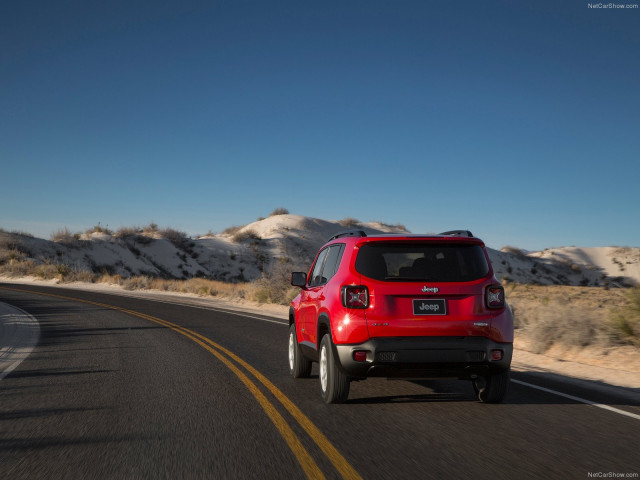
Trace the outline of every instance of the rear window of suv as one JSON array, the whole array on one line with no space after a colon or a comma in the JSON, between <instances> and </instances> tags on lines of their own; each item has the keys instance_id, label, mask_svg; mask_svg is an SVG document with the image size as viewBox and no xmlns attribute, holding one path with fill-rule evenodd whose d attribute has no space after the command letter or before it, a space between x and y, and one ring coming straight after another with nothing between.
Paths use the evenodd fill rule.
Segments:
<instances>
[{"instance_id":1,"label":"rear window of suv","mask_svg":"<svg viewBox=\"0 0 640 480\"><path fill-rule=\"evenodd\" d=\"M485 277L489 272L489 267L481 245L460 245L425 243L416 243L406 244L377 242L363 245L360 249L356 261L355 267L358 272L367 277L385 281L414 281L457 282L472 281Z\"/></svg>"}]
</instances>

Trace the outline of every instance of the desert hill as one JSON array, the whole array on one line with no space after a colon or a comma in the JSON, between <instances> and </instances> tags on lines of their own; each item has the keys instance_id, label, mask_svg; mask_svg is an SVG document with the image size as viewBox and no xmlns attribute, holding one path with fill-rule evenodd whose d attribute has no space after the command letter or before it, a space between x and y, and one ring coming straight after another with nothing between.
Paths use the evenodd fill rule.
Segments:
<instances>
[{"instance_id":1,"label":"desert hill","mask_svg":"<svg viewBox=\"0 0 640 480\"><path fill-rule=\"evenodd\" d=\"M340 231L359 229L369 234L407 232L403 226L372 222L364 223L351 219L332 221L290 214L274 215L240 227L232 227L220 233L191 238L182 232L171 229L159 229L153 225L143 228L124 228L114 233L97 227L82 234L73 234L62 229L49 240L36 238L23 234L0 231L0 273L16 276L32 273L39 268L66 270L96 274L104 273L126 277L141 275L180 279L201 277L231 282L254 280L276 268L290 270L307 270L318 248L331 236ZM518 283L532 283L544 285L627 286L640 283L640 248L620 247L606 247L586 248L572 247L548 249L541 252L524 252L514 247L506 247L501 250L488 249L491 260L499 278Z\"/></svg>"}]
</instances>

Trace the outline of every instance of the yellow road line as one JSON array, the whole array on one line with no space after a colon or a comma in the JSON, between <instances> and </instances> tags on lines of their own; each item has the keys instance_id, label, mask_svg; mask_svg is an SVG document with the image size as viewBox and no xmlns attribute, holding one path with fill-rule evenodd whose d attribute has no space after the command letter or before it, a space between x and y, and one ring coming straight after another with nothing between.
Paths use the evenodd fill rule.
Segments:
<instances>
[{"instance_id":1,"label":"yellow road line","mask_svg":"<svg viewBox=\"0 0 640 480\"><path fill-rule=\"evenodd\" d=\"M263 375L253 367L229 350L196 332L193 332L183 327L177 326L179 328L187 331L208 343L226 354L246 369L266 387L282 404L316 443L325 454L344 479L352 480L361 480L361 476L357 472L330 442L327 438L313 423L288 397Z\"/></svg>"},{"instance_id":2,"label":"yellow road line","mask_svg":"<svg viewBox=\"0 0 640 480\"><path fill-rule=\"evenodd\" d=\"M229 350L206 337L196 332L171 322L135 311L111 305L76 298L4 287L0 287L7 290L11 290L23 293L31 293L80 302L111 309L136 316L165 326L187 337L204 348L215 356L227 366L249 389L281 434L298 460L308 478L325 478L319 468L285 420L251 380L229 360L223 356L222 352L242 366L248 371L270 391L294 418L313 440L328 458L343 478L350 480L363 480L357 472L307 416L279 389L255 368Z\"/></svg>"},{"instance_id":3,"label":"yellow road line","mask_svg":"<svg viewBox=\"0 0 640 480\"><path fill-rule=\"evenodd\" d=\"M0 288L23 293L28 293L75 301L118 311L145 319L169 328L187 337L215 356L240 379L253 395L282 436L293 453L309 479L324 479L325 477L316 463L286 421L273 405L252 381L236 366L219 352L196 337L194 332L158 318L131 310L107 304L58 295L4 287Z\"/></svg>"},{"instance_id":4,"label":"yellow road line","mask_svg":"<svg viewBox=\"0 0 640 480\"><path fill-rule=\"evenodd\" d=\"M294 454L309 479L324 479L324 476L315 462L286 421L273 405L250 379L228 359L224 357L221 353L197 338L180 329L176 328L161 321L154 320L148 319L149 320L161 324L189 338L193 341L201 346L215 356L237 376L241 380L254 396L281 434Z\"/></svg>"}]
</instances>

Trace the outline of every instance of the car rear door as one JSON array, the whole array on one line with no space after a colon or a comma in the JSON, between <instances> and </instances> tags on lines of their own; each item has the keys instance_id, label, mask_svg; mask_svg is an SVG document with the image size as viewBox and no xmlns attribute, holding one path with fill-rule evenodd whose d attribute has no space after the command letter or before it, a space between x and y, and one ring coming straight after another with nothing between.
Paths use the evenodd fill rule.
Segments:
<instances>
[{"instance_id":1,"label":"car rear door","mask_svg":"<svg viewBox=\"0 0 640 480\"><path fill-rule=\"evenodd\" d=\"M369 308L364 312L370 337L393 336L483 336L489 333L491 316L484 306L484 286L491 273L482 245L470 242L460 243L407 241L406 243L386 242L371 243L360 248L355 268L362 274L362 283L369 288Z\"/></svg>"}]
</instances>

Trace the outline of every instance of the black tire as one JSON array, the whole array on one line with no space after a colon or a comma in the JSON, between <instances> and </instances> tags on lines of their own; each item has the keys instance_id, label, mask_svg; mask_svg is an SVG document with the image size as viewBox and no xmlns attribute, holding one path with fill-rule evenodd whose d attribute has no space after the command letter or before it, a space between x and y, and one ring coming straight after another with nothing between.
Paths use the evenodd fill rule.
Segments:
<instances>
[{"instance_id":1,"label":"black tire","mask_svg":"<svg viewBox=\"0 0 640 480\"><path fill-rule=\"evenodd\" d=\"M350 379L340 368L337 363L335 357L330 334L325 334L320 342L319 363L319 372L321 392L322 397L325 403L343 403L348 399L350 384Z\"/></svg>"},{"instance_id":2,"label":"black tire","mask_svg":"<svg viewBox=\"0 0 640 480\"><path fill-rule=\"evenodd\" d=\"M503 401L506 395L510 381L510 371L508 368L507 370L496 372L484 377L479 377L472 381L474 389L479 400L484 403L499 403Z\"/></svg>"},{"instance_id":3,"label":"black tire","mask_svg":"<svg viewBox=\"0 0 640 480\"><path fill-rule=\"evenodd\" d=\"M303 355L297 341L297 337L295 323L292 323L289 330L288 351L289 369L290 373L293 378L308 378L310 375L312 367L312 362Z\"/></svg>"}]
</instances>

